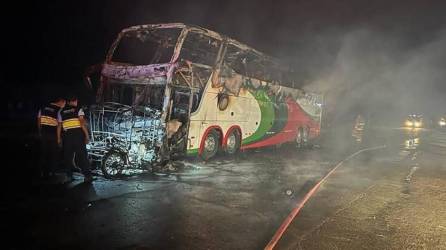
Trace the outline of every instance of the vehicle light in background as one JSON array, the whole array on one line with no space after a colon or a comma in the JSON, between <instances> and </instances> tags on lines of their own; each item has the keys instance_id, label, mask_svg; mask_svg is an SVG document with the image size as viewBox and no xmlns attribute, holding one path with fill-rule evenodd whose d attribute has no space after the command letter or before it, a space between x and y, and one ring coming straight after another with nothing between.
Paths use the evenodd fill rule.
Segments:
<instances>
[{"instance_id":1,"label":"vehicle light in background","mask_svg":"<svg viewBox=\"0 0 446 250\"><path fill-rule=\"evenodd\" d=\"M414 126L414 122L407 120L405 123L406 126L409 127L410 127Z\"/></svg>"},{"instance_id":2,"label":"vehicle light in background","mask_svg":"<svg viewBox=\"0 0 446 250\"><path fill-rule=\"evenodd\" d=\"M442 119L439 121L439 125L442 127L446 126L446 120Z\"/></svg>"},{"instance_id":3,"label":"vehicle light in background","mask_svg":"<svg viewBox=\"0 0 446 250\"><path fill-rule=\"evenodd\" d=\"M413 122L414 126L414 127L419 128L423 125L421 124L423 123L417 121Z\"/></svg>"}]
</instances>

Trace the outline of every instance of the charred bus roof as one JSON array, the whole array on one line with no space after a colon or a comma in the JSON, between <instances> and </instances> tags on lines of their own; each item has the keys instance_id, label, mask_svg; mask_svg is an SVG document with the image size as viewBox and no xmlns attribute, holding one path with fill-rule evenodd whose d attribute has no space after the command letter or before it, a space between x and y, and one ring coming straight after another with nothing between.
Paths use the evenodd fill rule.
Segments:
<instances>
[{"instance_id":1,"label":"charred bus roof","mask_svg":"<svg viewBox=\"0 0 446 250\"><path fill-rule=\"evenodd\" d=\"M107 56L106 63L110 63L113 52L120 40L125 34L133 31L167 29L177 29L181 31L181 34L178 38L171 46L178 48L184 38L186 32L191 31L201 34L204 34L210 37L221 41L225 41L228 45L232 45L242 51L242 55L250 56L254 57L249 59L253 61L257 61L259 65L267 64L269 68L275 69L271 73L281 73L280 81L276 80L274 84L289 88L302 88L303 84L299 82L291 69L288 66L283 64L277 59L267 55L243 43L216 32L196 25L189 25L182 23L163 23L161 24L148 24L132 26L124 29L120 32L114 43L111 47ZM175 63L179 55L179 51L176 51L174 55L171 57L170 64ZM240 54L235 54L232 56L236 57L241 56ZM168 66L168 64L159 64L162 66ZM134 67L142 67L136 65Z\"/></svg>"},{"instance_id":2,"label":"charred bus roof","mask_svg":"<svg viewBox=\"0 0 446 250\"><path fill-rule=\"evenodd\" d=\"M213 38L220 40L226 40L228 44L232 44L243 50L252 52L263 58L273 62L279 66L286 67L283 65L281 65L277 59L267 55L243 43L221 34L211 30L198 26L194 25L190 25L182 23L166 23L162 24L148 24L132 26L124 29L119 33L122 34L129 32L144 29L166 29L173 28L184 29L195 32L205 34Z\"/></svg>"}]
</instances>

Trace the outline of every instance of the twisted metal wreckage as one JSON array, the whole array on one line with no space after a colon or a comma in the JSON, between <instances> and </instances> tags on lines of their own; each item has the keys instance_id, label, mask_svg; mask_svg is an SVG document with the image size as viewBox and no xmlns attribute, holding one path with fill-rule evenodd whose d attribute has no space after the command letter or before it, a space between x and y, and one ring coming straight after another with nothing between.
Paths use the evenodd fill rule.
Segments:
<instances>
[{"instance_id":1,"label":"twisted metal wreckage","mask_svg":"<svg viewBox=\"0 0 446 250\"><path fill-rule=\"evenodd\" d=\"M203 135L203 129L191 134L198 121L202 125L213 119L206 110L214 99L219 112L228 111L231 117L237 117L234 112L226 110L229 105L240 105L232 98L248 94L252 89L261 90L275 96L274 100L285 99L301 100L299 106L314 117L320 116L320 101L316 97L297 88L292 80L286 79L286 75L280 75L281 81L289 84L279 84L273 81L280 76L270 76L277 71L264 69L268 67L281 67L271 58L245 45L212 31L198 27L175 23L171 24L143 25L131 27L123 30L112 45L103 64L92 66L85 75L87 84L96 94L96 104L90 107L88 118L92 140L87 147L90 156L93 160L101 162L102 170L106 177L118 176L124 168L149 168L157 165L161 165L173 157L188 154L198 154L206 160L214 155L215 142L206 137L207 131ZM224 131L220 131L219 142L220 146L225 149L232 147L234 152L242 147L242 135L247 136L256 134L262 126L262 121L256 121L253 132L230 133L232 127L228 129L224 139ZM211 88L218 90L217 94L208 98ZM204 114L199 120L190 115L200 113ZM92 81L94 73L99 73L99 81ZM238 110L248 108L241 106ZM236 115L244 115L242 111Z\"/></svg>"}]
</instances>

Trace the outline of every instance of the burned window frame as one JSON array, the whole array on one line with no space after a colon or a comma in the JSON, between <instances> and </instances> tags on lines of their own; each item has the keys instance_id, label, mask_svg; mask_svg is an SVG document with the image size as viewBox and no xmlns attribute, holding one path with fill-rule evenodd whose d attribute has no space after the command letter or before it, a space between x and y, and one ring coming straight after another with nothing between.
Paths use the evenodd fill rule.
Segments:
<instances>
[{"instance_id":1,"label":"burned window frame","mask_svg":"<svg viewBox=\"0 0 446 250\"><path fill-rule=\"evenodd\" d=\"M222 60L222 67L229 67L236 73L244 76L275 84L284 84L283 79L285 79L286 71L277 61L257 51L246 46L246 47L232 41L228 41L225 45L225 51ZM287 86L292 84L285 84Z\"/></svg>"},{"instance_id":2,"label":"burned window frame","mask_svg":"<svg viewBox=\"0 0 446 250\"><path fill-rule=\"evenodd\" d=\"M215 69L219 63L225 44L224 37L215 32L197 27L186 27L181 35L178 43L176 57L172 60L178 64L172 83L174 87L187 88L192 96L192 101L190 109L191 114L195 112L199 109L202 97L205 89ZM202 61L191 58L185 58L183 52L185 43L190 35L198 35L201 37L206 37L207 40L212 40L217 43L214 47L213 55L209 61Z\"/></svg>"},{"instance_id":3,"label":"burned window frame","mask_svg":"<svg viewBox=\"0 0 446 250\"><path fill-rule=\"evenodd\" d=\"M230 43L226 43L225 48L224 54L222 60L222 67L228 67L234 71L235 72L241 75L247 76L246 67L246 63L242 61L244 60L243 58L246 53L246 51L234 44ZM235 51L230 51L229 49L233 49Z\"/></svg>"},{"instance_id":4,"label":"burned window frame","mask_svg":"<svg viewBox=\"0 0 446 250\"><path fill-rule=\"evenodd\" d=\"M200 30L189 29L185 35L183 39L177 60L191 62L197 65L203 65L207 66L214 67L218 61L221 48L223 45L223 41L218 37L213 36L200 31ZM189 48L189 39L193 36L198 36L193 43L194 48ZM202 41L204 44L198 44L198 40L202 39L206 38L207 42ZM201 52L203 55L196 55L190 56L194 52ZM214 42L218 44L205 48L205 44L210 45ZM210 40L214 40L211 42Z\"/></svg>"},{"instance_id":5,"label":"burned window frame","mask_svg":"<svg viewBox=\"0 0 446 250\"><path fill-rule=\"evenodd\" d=\"M140 27L124 30L118 34L118 36L110 47L110 48L107 54L106 61L107 63L117 65L129 65L136 66L156 64L165 63L169 63L173 61L177 56L176 56L178 48L179 41L181 37L184 32L184 27L148 27L142 26ZM140 64L133 64L129 62L124 62L114 61L113 58L123 38L128 34L134 32L141 32L145 31L149 32L154 30L158 31L163 30L177 30L177 34L170 40L169 47L171 50L170 54L169 59L164 62L153 62L155 53L150 59L150 63ZM160 48L155 49L158 51ZM160 42L161 40L157 41ZM161 44L157 45L160 46Z\"/></svg>"},{"instance_id":6,"label":"burned window frame","mask_svg":"<svg viewBox=\"0 0 446 250\"><path fill-rule=\"evenodd\" d=\"M164 94L166 86L165 85L147 84L140 84L138 85L134 85L134 96L132 106L135 107L149 107L153 109L161 110L163 105ZM142 92L140 96L137 96L137 91L135 90L139 87L144 88L140 91ZM141 96L142 100L143 101L138 101L137 98ZM152 101L155 100L158 98L160 99L157 101Z\"/></svg>"},{"instance_id":7,"label":"burned window frame","mask_svg":"<svg viewBox=\"0 0 446 250\"><path fill-rule=\"evenodd\" d=\"M135 108L140 107L148 107L152 109L161 110L163 105L164 94L166 86L165 85L145 84L137 84L115 83L109 83L104 90L102 96L101 103L119 103L131 107ZM124 100L124 90L131 89L131 99L129 103L128 100ZM153 91L148 91L148 88L161 88L158 90L159 94L153 94ZM153 102L153 103L147 100L154 99L153 96L157 96L160 98L159 102ZM138 96L142 98L142 101L138 101L137 88L142 88L141 92L142 93ZM115 91L119 96L117 101L114 95Z\"/></svg>"},{"instance_id":8,"label":"burned window frame","mask_svg":"<svg viewBox=\"0 0 446 250\"><path fill-rule=\"evenodd\" d=\"M123 84L109 83L104 90L102 96L102 102L113 103L119 103L124 105L131 106L135 98L135 92L134 90L135 86L133 85L127 84ZM129 103L125 101L124 100L124 94L125 90L130 88L131 90L132 88L131 95L131 102Z\"/></svg>"}]
</instances>

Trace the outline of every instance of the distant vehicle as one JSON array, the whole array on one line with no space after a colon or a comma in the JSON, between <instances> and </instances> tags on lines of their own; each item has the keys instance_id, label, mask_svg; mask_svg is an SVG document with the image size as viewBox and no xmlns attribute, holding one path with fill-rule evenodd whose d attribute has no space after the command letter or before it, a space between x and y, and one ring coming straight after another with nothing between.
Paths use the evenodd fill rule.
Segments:
<instances>
[{"instance_id":1,"label":"distant vehicle","mask_svg":"<svg viewBox=\"0 0 446 250\"><path fill-rule=\"evenodd\" d=\"M196 155L207 161L220 151L232 156L240 150L270 146L293 141L299 148L309 140L319 136L322 110L322 95L303 90L286 66L280 64L274 59L250 47L230 38L204 28L177 23L134 26L123 30L112 45L103 64L96 69L100 72L100 82L97 87L91 85L90 77L86 74L86 81L96 92L96 104L90 108L89 120L91 136L88 152L92 158L101 162L106 176L113 176L121 171L122 166L149 166L168 160L173 156Z\"/></svg>"},{"instance_id":2,"label":"distant vehicle","mask_svg":"<svg viewBox=\"0 0 446 250\"><path fill-rule=\"evenodd\" d=\"M413 114L408 116L405 122L405 127L410 128L422 128L424 124L423 123L423 117L421 115L417 115Z\"/></svg>"},{"instance_id":3,"label":"distant vehicle","mask_svg":"<svg viewBox=\"0 0 446 250\"><path fill-rule=\"evenodd\" d=\"M361 115L358 115L355 120L355 122L352 133L352 136L355 138L356 142L361 142L363 138L364 130L366 121L365 120Z\"/></svg>"},{"instance_id":4,"label":"distant vehicle","mask_svg":"<svg viewBox=\"0 0 446 250\"><path fill-rule=\"evenodd\" d=\"M441 117L438 123L438 126L441 128L446 128L446 115L445 117Z\"/></svg>"}]
</instances>

